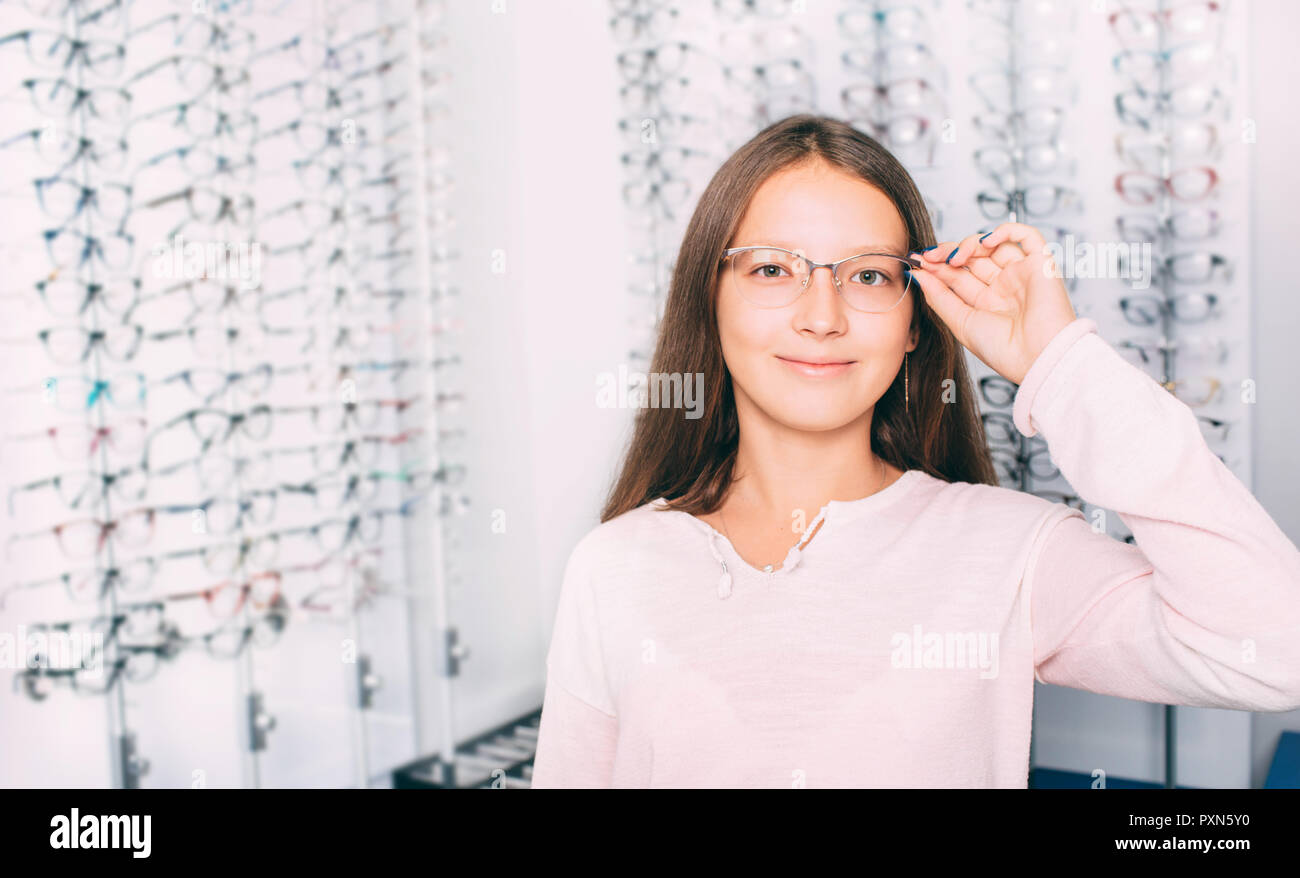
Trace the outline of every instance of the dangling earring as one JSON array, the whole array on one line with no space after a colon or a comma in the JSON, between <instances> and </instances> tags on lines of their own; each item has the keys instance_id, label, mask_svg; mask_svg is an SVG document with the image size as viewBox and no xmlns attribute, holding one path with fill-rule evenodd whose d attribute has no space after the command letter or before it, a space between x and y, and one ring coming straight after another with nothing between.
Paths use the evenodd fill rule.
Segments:
<instances>
[{"instance_id":1,"label":"dangling earring","mask_svg":"<svg viewBox=\"0 0 1300 878\"><path fill-rule=\"evenodd\" d=\"M905 409L910 411L909 377L908 362L908 355L905 351Z\"/></svg>"}]
</instances>

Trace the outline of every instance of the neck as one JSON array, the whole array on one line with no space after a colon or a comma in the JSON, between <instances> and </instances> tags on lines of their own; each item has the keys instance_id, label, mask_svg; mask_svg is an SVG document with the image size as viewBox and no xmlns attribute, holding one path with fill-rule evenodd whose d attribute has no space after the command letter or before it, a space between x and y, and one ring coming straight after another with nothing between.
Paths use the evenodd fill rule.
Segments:
<instances>
[{"instance_id":1,"label":"neck","mask_svg":"<svg viewBox=\"0 0 1300 878\"><path fill-rule=\"evenodd\" d=\"M883 460L871 451L869 441L872 410L843 427L828 431L797 430L778 424L751 409L750 418L741 417L733 486L726 499L769 518L787 520L798 510L802 510L809 522L828 501L852 501L876 493L888 479L888 471Z\"/></svg>"}]
</instances>

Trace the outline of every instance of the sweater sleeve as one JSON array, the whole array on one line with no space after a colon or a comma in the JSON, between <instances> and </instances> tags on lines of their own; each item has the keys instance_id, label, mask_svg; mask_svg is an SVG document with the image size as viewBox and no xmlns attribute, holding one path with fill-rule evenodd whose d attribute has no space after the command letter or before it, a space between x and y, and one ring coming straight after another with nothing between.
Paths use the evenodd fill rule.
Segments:
<instances>
[{"instance_id":1,"label":"sweater sleeve","mask_svg":"<svg viewBox=\"0 0 1300 878\"><path fill-rule=\"evenodd\" d=\"M532 788L610 787L619 726L604 670L599 621L592 580L592 542L588 535L571 552L561 587L547 660L547 677L531 784Z\"/></svg>"},{"instance_id":2,"label":"sweater sleeve","mask_svg":"<svg viewBox=\"0 0 1300 878\"><path fill-rule=\"evenodd\" d=\"M1030 552L1026 570L1036 680L1146 702L1280 712L1300 707L1300 553L1248 490L1208 446L1189 407L1124 358L1097 334L1095 321L1080 317L1063 329L1035 360L1017 393L1012 416L1023 435L1043 434L1053 461L1080 497L1106 514L1116 512L1134 535L1136 545L1114 539L1076 510L1067 507L1049 519Z\"/></svg>"}]
</instances>

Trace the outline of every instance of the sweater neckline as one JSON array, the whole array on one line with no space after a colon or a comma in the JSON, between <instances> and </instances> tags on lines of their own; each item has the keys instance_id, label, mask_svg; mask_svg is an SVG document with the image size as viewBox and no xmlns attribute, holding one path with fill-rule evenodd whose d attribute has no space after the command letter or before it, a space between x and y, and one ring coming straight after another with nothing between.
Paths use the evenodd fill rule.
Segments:
<instances>
[{"instance_id":1,"label":"sweater neckline","mask_svg":"<svg viewBox=\"0 0 1300 878\"><path fill-rule=\"evenodd\" d=\"M666 499L658 496L649 504L658 511L672 513L688 522L709 539L709 548L722 568L722 580L719 585L719 596L724 598L730 595L733 568L747 576L766 579L789 574L796 569L803 555L803 548L817 532L819 524L823 532L828 527L835 527L891 504L906 494L914 483L927 475L921 470L910 469L904 471L899 478L884 488L866 497L845 501L830 500L806 526L803 538L790 549L780 567L769 571L755 567L741 557L727 536L721 533L708 523L685 511L665 507ZM728 557L733 564L727 564Z\"/></svg>"}]
</instances>

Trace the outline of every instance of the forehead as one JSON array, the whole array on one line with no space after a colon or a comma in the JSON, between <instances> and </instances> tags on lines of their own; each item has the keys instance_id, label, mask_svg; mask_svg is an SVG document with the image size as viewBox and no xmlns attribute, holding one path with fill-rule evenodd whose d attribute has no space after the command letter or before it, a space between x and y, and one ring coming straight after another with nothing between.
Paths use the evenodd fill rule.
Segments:
<instances>
[{"instance_id":1,"label":"forehead","mask_svg":"<svg viewBox=\"0 0 1300 878\"><path fill-rule=\"evenodd\" d=\"M803 249L815 258L817 254L826 259L852 251L861 252L862 245L869 244L904 250L908 244L906 227L896 206L879 188L857 176L825 163L817 162L789 167L774 173L759 186L741 218L731 246L762 244Z\"/></svg>"}]
</instances>

